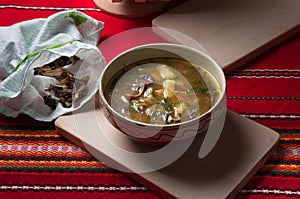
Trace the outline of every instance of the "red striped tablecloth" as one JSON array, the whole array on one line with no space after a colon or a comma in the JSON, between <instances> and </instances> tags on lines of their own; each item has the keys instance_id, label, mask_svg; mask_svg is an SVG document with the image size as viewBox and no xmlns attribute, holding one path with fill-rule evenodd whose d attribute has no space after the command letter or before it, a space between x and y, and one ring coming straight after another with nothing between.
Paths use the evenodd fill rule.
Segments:
<instances>
[{"instance_id":1,"label":"red striped tablecloth","mask_svg":"<svg viewBox=\"0 0 300 199\"><path fill-rule=\"evenodd\" d=\"M97 161L88 153L59 135L55 132L54 123L48 123L38 122L26 116L21 116L16 119L8 118L0 114L0 198L72 198L160 198L145 187L102 163ZM226 75L227 81L227 106L232 110L270 128L280 133L280 144L278 149L241 191L236 198L300 198L300 63L300 33L282 44L274 48L241 68ZM57 12L71 8L75 8L105 23L102 40L122 31L151 25L152 16L136 20L122 19L106 15L96 8L92 0L70 1L56 0L58 1L36 0L25 1L17 0L0 0L0 26L8 26L21 21L48 16Z\"/></svg>"}]
</instances>

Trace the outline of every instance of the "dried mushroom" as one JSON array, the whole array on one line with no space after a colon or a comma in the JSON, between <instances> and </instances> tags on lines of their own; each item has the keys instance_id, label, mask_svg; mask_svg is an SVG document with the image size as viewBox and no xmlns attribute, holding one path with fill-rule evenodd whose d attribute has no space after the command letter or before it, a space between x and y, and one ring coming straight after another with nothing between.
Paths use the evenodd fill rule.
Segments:
<instances>
[{"instance_id":1,"label":"dried mushroom","mask_svg":"<svg viewBox=\"0 0 300 199\"><path fill-rule=\"evenodd\" d=\"M38 75L55 78L59 82L55 85L51 84L45 89L50 94L43 97L44 103L50 107L51 109L55 110L58 103L61 103L63 107L68 108L72 107L73 100L77 101L83 97L87 94L87 88L86 86L89 79L88 77L84 77L81 79L76 79L70 71L63 67L71 64L75 64L77 60L79 60L76 56L68 57L62 56L52 62L40 67L34 68L34 75Z\"/></svg>"},{"instance_id":2,"label":"dried mushroom","mask_svg":"<svg viewBox=\"0 0 300 199\"><path fill-rule=\"evenodd\" d=\"M56 108L58 101L55 99L51 97L53 96L49 95L47 95L43 97L44 101L44 103L54 110Z\"/></svg>"},{"instance_id":3,"label":"dried mushroom","mask_svg":"<svg viewBox=\"0 0 300 199\"><path fill-rule=\"evenodd\" d=\"M128 94L125 96L129 97L130 100L135 99L141 96L144 92L147 86L145 83L144 85L137 89L137 91L132 94Z\"/></svg>"}]
</instances>

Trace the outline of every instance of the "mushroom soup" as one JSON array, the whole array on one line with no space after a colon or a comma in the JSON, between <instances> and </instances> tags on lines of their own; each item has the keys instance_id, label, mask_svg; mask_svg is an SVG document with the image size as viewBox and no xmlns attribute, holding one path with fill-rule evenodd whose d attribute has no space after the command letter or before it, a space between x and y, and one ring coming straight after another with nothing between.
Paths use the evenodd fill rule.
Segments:
<instances>
[{"instance_id":1,"label":"mushroom soup","mask_svg":"<svg viewBox=\"0 0 300 199\"><path fill-rule=\"evenodd\" d=\"M139 122L155 124L161 125L178 123L194 119L210 110L220 97L220 88L218 84L211 74L200 66L194 64L186 60L178 58L158 58L144 59L126 66L123 70L117 72L110 81L104 93L106 99L113 109L114 109L120 114L128 118Z\"/></svg>"}]
</instances>

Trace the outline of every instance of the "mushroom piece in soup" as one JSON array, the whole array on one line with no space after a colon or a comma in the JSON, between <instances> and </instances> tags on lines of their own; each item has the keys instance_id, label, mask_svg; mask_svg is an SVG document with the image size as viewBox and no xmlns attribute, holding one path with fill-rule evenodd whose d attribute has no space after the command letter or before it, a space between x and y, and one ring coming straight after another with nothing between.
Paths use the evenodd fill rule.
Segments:
<instances>
[{"instance_id":1,"label":"mushroom piece in soup","mask_svg":"<svg viewBox=\"0 0 300 199\"><path fill-rule=\"evenodd\" d=\"M178 123L194 119L210 110L220 97L220 88L218 84L211 74L200 66L194 64L184 59L174 58L152 58L133 63L123 68L123 70L117 72L111 80L105 90L105 98L114 110L120 114L130 119L140 122L145 123L162 125Z\"/></svg>"}]
</instances>

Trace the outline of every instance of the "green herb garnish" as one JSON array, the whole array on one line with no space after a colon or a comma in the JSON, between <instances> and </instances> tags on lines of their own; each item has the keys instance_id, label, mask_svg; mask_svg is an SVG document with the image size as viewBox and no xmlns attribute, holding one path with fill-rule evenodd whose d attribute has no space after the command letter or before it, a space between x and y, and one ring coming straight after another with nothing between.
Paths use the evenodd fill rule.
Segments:
<instances>
[{"instance_id":1,"label":"green herb garnish","mask_svg":"<svg viewBox=\"0 0 300 199\"><path fill-rule=\"evenodd\" d=\"M176 76L172 78L169 79L176 81L180 80L180 78Z\"/></svg>"},{"instance_id":2,"label":"green herb garnish","mask_svg":"<svg viewBox=\"0 0 300 199\"><path fill-rule=\"evenodd\" d=\"M205 93L209 90L206 88L201 88L197 87L199 88L195 88L195 91L199 93Z\"/></svg>"}]
</instances>

